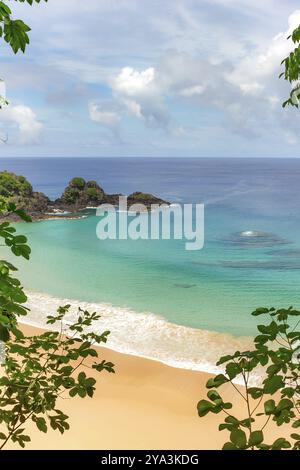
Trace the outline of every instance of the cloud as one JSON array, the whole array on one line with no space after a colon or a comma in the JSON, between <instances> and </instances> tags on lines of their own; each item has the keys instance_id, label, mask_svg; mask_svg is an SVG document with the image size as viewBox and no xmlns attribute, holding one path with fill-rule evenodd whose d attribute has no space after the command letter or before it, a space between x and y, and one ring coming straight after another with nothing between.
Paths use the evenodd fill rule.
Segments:
<instances>
[{"instance_id":1,"label":"cloud","mask_svg":"<svg viewBox=\"0 0 300 470\"><path fill-rule=\"evenodd\" d=\"M281 61L293 50L295 46L290 38L288 41L287 38L291 33L300 23L300 10L297 10L288 17L288 29L276 35L271 41L268 47L258 52L256 51L251 54L240 61L233 71L227 74L227 80L240 88L243 93L256 95L265 91L279 75L280 65Z\"/></svg>"},{"instance_id":2,"label":"cloud","mask_svg":"<svg viewBox=\"0 0 300 470\"><path fill-rule=\"evenodd\" d=\"M21 104L19 105L10 105L4 108L1 112L0 119L13 125L18 127L18 144L36 144L40 142L41 135L43 127L42 123L38 121L37 117L35 113L30 107Z\"/></svg>"},{"instance_id":3,"label":"cloud","mask_svg":"<svg viewBox=\"0 0 300 470\"><path fill-rule=\"evenodd\" d=\"M98 138L101 137L103 141L109 141L113 145L119 145L124 143L124 142L121 136L121 120L122 118L118 104L115 103L109 100L100 102L91 101L88 106L90 120L95 123L101 126L101 127L104 132L98 133Z\"/></svg>"},{"instance_id":4,"label":"cloud","mask_svg":"<svg viewBox=\"0 0 300 470\"><path fill-rule=\"evenodd\" d=\"M160 80L157 78L156 69L152 67L140 71L130 67L123 67L116 76L111 78L110 82L114 96L127 110L131 114L144 122L146 126L150 127L167 128L169 121L169 116L164 101L164 91L162 88Z\"/></svg>"},{"instance_id":5,"label":"cloud","mask_svg":"<svg viewBox=\"0 0 300 470\"><path fill-rule=\"evenodd\" d=\"M32 26L30 46L24 55L12 56L7 47L3 46L1 77L6 79L9 99L16 102L39 103L36 113L42 115L47 127L47 154L64 152L71 155L86 152L77 145L78 140L90 145L98 156L100 137L110 145L114 145L121 131L124 138L115 154L141 154L146 150L157 155L189 154L226 153L224 141L228 142L227 152L262 154L259 150L264 150L281 152L294 143L298 134L299 120L296 110L281 110L281 104L289 92L289 85L278 78L281 61L288 53L293 45L285 39L289 31L299 22L299 0L252 0L177 0L142 2L135 0L92 0L77 3L76 9L72 8L74 0L52 0L46 4L36 5L30 8L20 1L14 4L15 17L21 17ZM19 131L19 141L39 141L42 125L37 117L21 116L20 110L11 113L4 123ZM132 141L132 147L125 149L126 138ZM26 127L23 119L34 123ZM291 149L296 154L296 145ZM139 139L129 138L138 135Z\"/></svg>"},{"instance_id":6,"label":"cloud","mask_svg":"<svg viewBox=\"0 0 300 470\"><path fill-rule=\"evenodd\" d=\"M114 127L118 125L121 119L121 118L116 112L112 111L108 111L101 108L101 106L93 102L92 101L89 105L89 111L90 119L95 122L102 124L109 127Z\"/></svg>"},{"instance_id":7,"label":"cloud","mask_svg":"<svg viewBox=\"0 0 300 470\"><path fill-rule=\"evenodd\" d=\"M155 69L152 67L149 68L140 72L135 70L131 67L124 67L118 75L112 81L112 86L115 91L123 95L130 96L135 96L151 94L154 81L155 77Z\"/></svg>"},{"instance_id":8,"label":"cloud","mask_svg":"<svg viewBox=\"0 0 300 470\"><path fill-rule=\"evenodd\" d=\"M188 138L187 131L183 134L174 131L182 127L186 129L190 127L177 122L172 112L175 106L198 109L201 115L206 108L216 113L219 124L228 132L250 140L281 135L283 140L291 145L295 142L295 128L299 122L299 117L295 118L292 127L288 118L288 110L284 115L280 104L288 93L287 84L278 79L281 61L293 48L293 43L286 38L300 22L300 10L296 10L288 17L288 29L259 44L251 44L251 49L240 57L239 55L223 58L216 52L217 59L212 56L205 58L199 55L171 49L167 51L147 68L137 68L128 65L120 69L109 78L107 82L111 88L113 98L120 107L123 116L127 113L144 123L146 127L164 128L171 138ZM199 27L187 10L183 7L180 12L182 18L194 28ZM232 2L232 7L240 2Z\"/></svg>"},{"instance_id":9,"label":"cloud","mask_svg":"<svg viewBox=\"0 0 300 470\"><path fill-rule=\"evenodd\" d=\"M187 97L191 97L196 95L200 95L204 92L205 88L205 86L203 85L195 85L193 86L187 87L181 90L180 93L182 96Z\"/></svg>"}]
</instances>

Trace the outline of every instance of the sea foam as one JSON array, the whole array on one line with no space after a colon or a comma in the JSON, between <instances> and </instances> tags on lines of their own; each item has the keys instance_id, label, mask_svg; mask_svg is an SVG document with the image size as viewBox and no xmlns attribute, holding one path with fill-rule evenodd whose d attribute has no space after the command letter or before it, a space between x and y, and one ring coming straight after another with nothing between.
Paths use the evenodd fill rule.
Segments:
<instances>
[{"instance_id":1,"label":"sea foam","mask_svg":"<svg viewBox=\"0 0 300 470\"><path fill-rule=\"evenodd\" d=\"M93 325L93 330L98 333L109 330L111 334L107 344L107 348L123 353L142 357L158 361L173 367L219 374L223 369L215 365L220 356L233 353L237 350L243 351L253 347L253 339L248 337L236 337L226 334L204 330L191 328L170 323L163 318L151 313L143 312L139 313L127 308L118 307L108 304L83 302L76 300L54 298L50 295L27 291L28 299L27 307L31 310L23 322L36 327L47 328L46 319L48 315L53 315L59 306L71 304L70 312L66 318L66 323L72 322L76 315L79 307L86 310L99 313L102 317Z\"/></svg>"}]
</instances>

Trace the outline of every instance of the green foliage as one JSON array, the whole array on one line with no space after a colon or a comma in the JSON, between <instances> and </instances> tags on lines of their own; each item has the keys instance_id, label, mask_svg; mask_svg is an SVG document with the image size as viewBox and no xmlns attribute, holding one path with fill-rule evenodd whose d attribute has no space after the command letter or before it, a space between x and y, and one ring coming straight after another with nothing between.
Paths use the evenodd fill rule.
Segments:
<instances>
[{"instance_id":1,"label":"green foliage","mask_svg":"<svg viewBox=\"0 0 300 470\"><path fill-rule=\"evenodd\" d=\"M141 192L135 192L129 196L129 199L133 200L142 201L153 200L154 198L154 196L153 195Z\"/></svg>"},{"instance_id":2,"label":"green foliage","mask_svg":"<svg viewBox=\"0 0 300 470\"><path fill-rule=\"evenodd\" d=\"M114 365L104 360L98 361L98 352L93 348L94 344L106 343L110 332L105 332L101 335L90 332L86 334L84 328L90 328L100 317L95 313L90 313L81 309L78 310L78 317L72 325L66 327L65 316L69 312L70 304L59 308L56 315L48 317L48 325L59 325L58 331L49 331L37 336L30 337L16 336L6 343L6 359L3 365L4 373L0 379L0 449L4 448L9 440L23 447L30 441L30 437L25 433L27 424L32 420L40 432L47 433L49 427L58 431L62 434L69 429L68 417L58 407L58 399L70 397L92 398L95 390L96 380L93 376L87 376L83 369L97 372L106 371L114 374Z\"/></svg>"},{"instance_id":3,"label":"green foliage","mask_svg":"<svg viewBox=\"0 0 300 470\"><path fill-rule=\"evenodd\" d=\"M300 89L299 79L300 77L300 24L287 39L289 40L291 39L296 46L292 52L281 63L281 65L284 65L285 70L281 73L279 77L282 77L290 83L295 85L291 90L289 98L283 103L282 107L291 106L299 107Z\"/></svg>"},{"instance_id":4,"label":"green foliage","mask_svg":"<svg viewBox=\"0 0 300 470\"><path fill-rule=\"evenodd\" d=\"M251 314L256 317L268 316L270 323L258 325L259 334L254 340L255 349L243 352L238 351L231 355L223 356L216 364L225 368L225 372L207 381L207 398L200 401L197 406L199 416L203 417L210 413L217 414L223 412L226 416L224 421L219 427L220 431L226 430L229 434L229 440L223 446L223 450L253 449L274 450L289 449L300 450L300 435L296 433L291 434L289 440L285 437L279 438L272 443L265 443L264 431L272 420L277 426L300 428L300 332L298 327L300 323L300 312L292 307L287 309L259 308ZM246 415L242 420L227 411L233 407L231 402L224 402L217 389L229 383L241 397L245 405ZM250 387L252 373L259 368L265 373L260 386ZM244 388L236 386L235 380L242 378ZM284 431L286 437L288 432Z\"/></svg>"},{"instance_id":5,"label":"green foliage","mask_svg":"<svg viewBox=\"0 0 300 470\"><path fill-rule=\"evenodd\" d=\"M90 203L100 203L103 199L105 194L102 188L100 188L96 181L92 181L87 182L82 178L76 177L72 179L62 195L61 201L66 204L77 205L77 204L84 205Z\"/></svg>"},{"instance_id":6,"label":"green foliage","mask_svg":"<svg viewBox=\"0 0 300 470\"><path fill-rule=\"evenodd\" d=\"M99 193L96 188L86 188L85 192L89 200L94 201L98 201L99 199Z\"/></svg>"},{"instance_id":7,"label":"green foliage","mask_svg":"<svg viewBox=\"0 0 300 470\"><path fill-rule=\"evenodd\" d=\"M13 173L5 171L0 172L0 201L7 203L12 203L20 209L26 209L27 213L34 215L36 213L45 213L48 207L49 201L48 197L41 193L34 192L31 185L24 176L19 176ZM0 219L4 219L5 215L3 210L0 215Z\"/></svg>"},{"instance_id":8,"label":"green foliage","mask_svg":"<svg viewBox=\"0 0 300 470\"><path fill-rule=\"evenodd\" d=\"M28 34L31 28L20 19L12 19L12 12L6 1L0 1L0 37L4 39L5 42L9 44L15 54L20 50L24 53L27 45L29 44L29 38ZM39 4L42 0L14 0L23 3L27 3L31 6L34 2ZM46 2L49 0L44 0L42 1Z\"/></svg>"},{"instance_id":9,"label":"green foliage","mask_svg":"<svg viewBox=\"0 0 300 470\"><path fill-rule=\"evenodd\" d=\"M88 188L91 188L98 189L99 187L98 183L96 181L92 180L93 181L89 181L86 183L86 187Z\"/></svg>"},{"instance_id":10,"label":"green foliage","mask_svg":"<svg viewBox=\"0 0 300 470\"><path fill-rule=\"evenodd\" d=\"M80 177L74 177L71 181L69 185L74 188L80 189L84 189L86 183L84 179Z\"/></svg>"},{"instance_id":11,"label":"green foliage","mask_svg":"<svg viewBox=\"0 0 300 470\"><path fill-rule=\"evenodd\" d=\"M64 192L62 198L63 202L67 203L68 204L75 204L79 198L80 194L80 193L79 189L71 187L67 187Z\"/></svg>"},{"instance_id":12,"label":"green foliage","mask_svg":"<svg viewBox=\"0 0 300 470\"><path fill-rule=\"evenodd\" d=\"M48 317L48 325L59 325L58 331L49 331L38 336L26 338L18 328L18 318L28 313L26 306L27 297L19 280L12 276L17 271L16 267L4 260L0 260L0 340L5 342L5 361L1 368L0 387L0 450L10 441L24 447L31 439L25 432L27 423L33 421L40 432L47 433L49 427L62 433L69 429L68 418L58 407L58 399L67 394L71 398L77 396L81 398L93 397L96 381L94 377L89 377L81 369L89 369L99 373L103 371L114 373L114 365L104 360L98 361L98 351L92 347L96 344L106 343L109 333L107 331L100 335L92 332L87 332L100 317L95 313L90 313L79 308L77 317L73 324L66 327L65 315L69 313L70 305L59 308L56 315ZM16 229L8 222L2 222L0 226L0 237L5 245L14 255L29 259L31 251L24 236L16 234ZM0 201L0 213L7 215L14 214L28 223L32 220L12 203Z\"/></svg>"},{"instance_id":13,"label":"green foliage","mask_svg":"<svg viewBox=\"0 0 300 470\"><path fill-rule=\"evenodd\" d=\"M5 260L0 260L0 340L5 341L9 341L10 332L14 332L15 335L18 335L17 322L18 317L23 316L27 314L27 309L24 305L28 299L19 280L12 275L18 270L15 266ZM4 244L15 256L29 259L31 250L27 243L27 238L17 234L16 229L8 222L0 223L0 239L3 239ZM0 214L15 214L23 220L29 222L31 219L22 211L17 209L15 205L11 203L5 203L0 201Z\"/></svg>"},{"instance_id":14,"label":"green foliage","mask_svg":"<svg viewBox=\"0 0 300 470\"><path fill-rule=\"evenodd\" d=\"M114 372L114 365L104 360L98 361L98 351L93 348L94 344L106 343L109 332L105 332L101 335L93 333L85 333L85 328L91 328L93 323L100 319L99 315L78 309L78 317L71 326L65 327L65 315L69 312L70 306L60 307L56 316L48 317L48 325L60 325L58 332L49 331L41 335L26 338L18 328L18 317L27 314L26 302L27 298L20 281L12 276L18 269L6 260L0 260L0 341L5 342L5 360L1 367L0 388L0 451L10 440L24 448L31 439L26 433L27 422L34 422L40 432L47 433L49 427L62 433L69 429L68 417L58 407L58 399L67 394L70 398L77 396L82 398L93 397L96 381L94 377L89 377L80 369L84 367L95 372ZM27 222L31 221L24 211L16 206L15 201L33 196L32 186L23 178L10 173L4 172L0 174L0 216L2 220L13 214ZM12 20L11 11L6 2L0 0L0 35L11 47L16 54L20 49L24 52L29 40L28 33L31 29L21 20ZM31 251L25 236L17 234L16 230L7 220L0 224L0 237L5 245L15 256L29 259ZM85 186L85 181L78 178L73 181L75 190ZM40 3L40 0L14 0L24 3ZM0 96L0 107L6 101ZM35 195L37 200L39 195Z\"/></svg>"},{"instance_id":15,"label":"green foliage","mask_svg":"<svg viewBox=\"0 0 300 470\"><path fill-rule=\"evenodd\" d=\"M31 196L33 192L32 186L26 179L24 176L19 176L13 173L8 172L4 171L0 173L0 196L5 200L9 200L16 196L20 196L25 198Z\"/></svg>"}]
</instances>

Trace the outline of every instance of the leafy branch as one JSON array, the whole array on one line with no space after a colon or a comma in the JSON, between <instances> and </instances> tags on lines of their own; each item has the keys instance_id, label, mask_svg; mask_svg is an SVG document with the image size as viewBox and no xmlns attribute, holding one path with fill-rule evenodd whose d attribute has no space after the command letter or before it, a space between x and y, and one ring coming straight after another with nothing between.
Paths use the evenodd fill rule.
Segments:
<instances>
[{"instance_id":1,"label":"leafy branch","mask_svg":"<svg viewBox=\"0 0 300 470\"><path fill-rule=\"evenodd\" d=\"M28 311L25 305L27 301L27 297L19 280L12 276L17 272L17 268L12 264L5 260L0 259L0 340L4 341L8 341L10 332L18 335L17 321L18 317L26 315ZM27 238L22 235L18 235L16 229L8 222L2 222L0 225L0 239L2 239L4 244L15 256L24 258L28 260L30 256L31 250L27 243ZM32 220L27 216L24 211L20 210L13 203L0 201L0 216L4 217L11 214L15 214L23 220L28 222Z\"/></svg>"},{"instance_id":2,"label":"leafy branch","mask_svg":"<svg viewBox=\"0 0 300 470\"><path fill-rule=\"evenodd\" d=\"M48 325L61 324L58 332L48 331L38 336L26 337L16 337L6 343L6 360L3 366L4 374L0 380L0 426L6 430L0 433L0 450L4 448L10 440L24 448L30 437L25 432L27 423L31 421L35 423L40 432L47 433L49 427L62 433L69 429L68 416L57 408L57 401L66 395L72 398L76 396L83 398L88 397L92 398L95 390L96 379L82 371L82 367L99 372L105 371L114 374L114 365L104 360L98 361L98 351L92 346L107 342L109 331L100 335L92 332L84 333L85 329L90 327L101 317L95 313L90 313L79 308L77 320L70 326L66 326L65 317L71 306L67 305L58 309L56 316L48 316Z\"/></svg>"},{"instance_id":3,"label":"leafy branch","mask_svg":"<svg viewBox=\"0 0 300 470\"><path fill-rule=\"evenodd\" d=\"M27 315L28 311L26 305L27 297L19 280L12 276L18 269L6 260L0 260L0 341L5 342L5 360L1 367L0 388L0 451L11 441L23 447L32 439L25 433L27 424L32 420L40 431L46 433L49 427L62 433L69 429L68 417L58 407L58 401L67 394L70 399L76 396L82 398L94 396L96 380L93 376L87 376L83 368L99 373L103 371L114 373L114 365L104 360L99 361L98 352L93 345L106 343L109 335L108 330L101 335L88 331L101 317L95 313L90 313L79 308L77 318L68 327L64 317L69 313L70 305L59 308L56 315L47 317L47 325L56 327L59 325L58 331L48 331L38 336L24 337L18 326L18 317ZM14 255L29 260L31 252L25 236L17 234L16 230L7 220L0 224L0 237L3 241L3 246L10 250ZM14 214L27 222L31 222L31 218L9 201L0 200L0 215L5 221L6 216Z\"/></svg>"},{"instance_id":4,"label":"leafy branch","mask_svg":"<svg viewBox=\"0 0 300 470\"><path fill-rule=\"evenodd\" d=\"M264 432L272 420L277 426L286 425L290 428L300 428L300 352L300 333L298 329L300 312L291 307L287 309L260 308L252 312L254 316L268 315L271 323L258 325L259 334L254 341L255 347L254 351L236 352L221 358L216 365L225 367L225 373L210 379L206 386L209 391L207 395L209 400L201 400L198 404L198 413L201 418L210 413L217 414L223 412L226 416L224 422L219 427L219 431L228 430L230 439L223 446L223 450L250 449L277 450L291 448L295 450L300 450L300 434L292 433L289 440L285 437L280 437L270 444L265 443ZM217 389L226 384L231 384L235 390L241 395L245 403L246 415L243 419L239 419L230 412L233 407L232 402L224 402ZM264 369L264 376L259 387L248 386L254 370L258 368ZM238 378L242 378L243 387L238 388L234 382ZM287 430L284 435L288 434Z\"/></svg>"},{"instance_id":5,"label":"leafy branch","mask_svg":"<svg viewBox=\"0 0 300 470\"><path fill-rule=\"evenodd\" d=\"M280 79L282 77L290 83L295 83L290 93L289 97L283 104L283 109L287 106L293 106L297 108L299 107L300 89L300 85L299 81L300 75L300 24L287 39L289 40L291 39L296 46L292 52L280 64L285 66L285 70L279 75Z\"/></svg>"},{"instance_id":6,"label":"leafy branch","mask_svg":"<svg viewBox=\"0 0 300 470\"><path fill-rule=\"evenodd\" d=\"M15 54L20 50L24 53L26 48L30 41L28 34L30 30L31 30L29 26L20 19L13 19L11 10L6 1L0 1L0 37L4 39L5 42L9 44ZM40 4L41 0L14 0L21 3L27 3L31 6L34 2ZM46 2L49 0L42 0Z\"/></svg>"}]
</instances>

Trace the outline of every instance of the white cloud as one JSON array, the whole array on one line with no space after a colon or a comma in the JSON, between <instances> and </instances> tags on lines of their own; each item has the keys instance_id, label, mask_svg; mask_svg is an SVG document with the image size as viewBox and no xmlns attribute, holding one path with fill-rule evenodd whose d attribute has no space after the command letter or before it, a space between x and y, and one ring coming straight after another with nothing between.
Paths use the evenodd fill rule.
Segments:
<instances>
[{"instance_id":1,"label":"white cloud","mask_svg":"<svg viewBox=\"0 0 300 470\"><path fill-rule=\"evenodd\" d=\"M130 67L124 67L118 75L112 81L112 86L115 91L123 95L132 96L142 95L146 94L151 93L151 89L155 78L155 69L152 67L149 68L140 72Z\"/></svg>"},{"instance_id":2,"label":"white cloud","mask_svg":"<svg viewBox=\"0 0 300 470\"><path fill-rule=\"evenodd\" d=\"M167 127L169 119L168 113L164 103L164 91L161 82L157 76L156 69L152 67L140 71L130 67L123 67L116 76L111 78L110 82L114 96L122 104L123 104L129 113L141 120L149 127Z\"/></svg>"},{"instance_id":3,"label":"white cloud","mask_svg":"<svg viewBox=\"0 0 300 470\"><path fill-rule=\"evenodd\" d=\"M204 92L205 88L205 86L203 85L193 85L195 86L187 87L180 91L180 94L185 97L191 97L195 95L200 95Z\"/></svg>"},{"instance_id":4,"label":"white cloud","mask_svg":"<svg viewBox=\"0 0 300 470\"><path fill-rule=\"evenodd\" d=\"M131 99L125 99L124 97L123 102L127 108L131 113L132 114L138 118L142 119L143 117L142 108L140 104L135 101Z\"/></svg>"},{"instance_id":5,"label":"white cloud","mask_svg":"<svg viewBox=\"0 0 300 470\"><path fill-rule=\"evenodd\" d=\"M121 118L116 112L112 111L105 110L99 105L93 102L92 101L89 105L89 111L90 119L95 122L102 124L109 127L114 127L119 124Z\"/></svg>"},{"instance_id":6,"label":"white cloud","mask_svg":"<svg viewBox=\"0 0 300 470\"><path fill-rule=\"evenodd\" d=\"M72 9L73 0L52 0L46 4L27 8L25 4L15 2L14 10L32 26L31 43L25 55L6 58L8 53L4 48L1 77L5 77L9 88L9 99L22 96L26 103L32 97L45 103L45 114L53 129L60 122L66 131L62 140L73 141L67 136L72 135L77 139L79 128L85 142L90 136L108 135L111 140L119 133L122 119L122 133L128 132L129 139L139 131L142 140L145 136L160 149L165 145L180 153L179 138L183 144L183 153L190 138L191 146L196 134L208 145L215 148L217 139L226 134L230 142L239 142L233 134L238 134L252 139L258 137L272 144L274 135L281 140L283 150L285 140L291 144L294 140L287 131L291 127L294 134L298 132L299 120L295 109L291 120L290 110L281 111L281 103L288 94L290 86L278 77L281 60L288 54L293 45L285 37L300 21L299 0L210 0L173 0L142 2L135 0L92 0L78 3L78 8ZM20 130L20 140L33 139L28 129L39 131L35 126L27 126L11 111L10 122ZM132 118L126 126L128 115L149 127L167 131L154 134L151 129L146 131L136 127ZM90 120L100 125L86 127L86 111L88 105ZM72 109L72 118L67 120L61 111L67 107ZM217 121L214 140L206 129L212 128L212 120ZM47 133L47 140L57 143L57 136ZM288 15L294 10L287 27L285 26ZM252 149L256 144L249 141L246 146ZM110 87L111 97L107 97ZM192 152L197 153L197 145ZM77 99L72 99L73 92Z\"/></svg>"},{"instance_id":7,"label":"white cloud","mask_svg":"<svg viewBox=\"0 0 300 470\"><path fill-rule=\"evenodd\" d=\"M19 140L18 138L20 144L34 144L39 143L43 127L42 123L38 121L37 117L35 113L30 107L21 104L19 105L10 105L4 108L1 112L0 119L13 125L17 126L19 133Z\"/></svg>"},{"instance_id":8,"label":"white cloud","mask_svg":"<svg viewBox=\"0 0 300 470\"><path fill-rule=\"evenodd\" d=\"M227 74L227 78L230 83L239 87L243 93L258 94L265 91L269 86L270 82L275 78L277 79L279 74L281 61L292 51L295 46L291 40L286 39L291 33L300 23L300 10L297 10L289 16L288 23L288 29L284 32L277 34L272 40L268 47L258 52L256 51L240 61L233 71Z\"/></svg>"}]
</instances>

